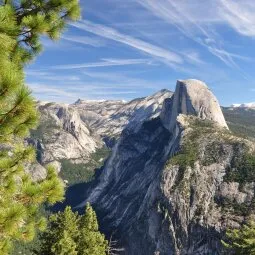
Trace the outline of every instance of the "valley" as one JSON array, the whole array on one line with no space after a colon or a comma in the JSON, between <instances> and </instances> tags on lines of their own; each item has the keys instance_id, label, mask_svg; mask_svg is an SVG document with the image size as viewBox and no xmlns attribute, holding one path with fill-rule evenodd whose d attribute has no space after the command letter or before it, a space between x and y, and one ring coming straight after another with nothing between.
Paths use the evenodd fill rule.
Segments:
<instances>
[{"instance_id":1,"label":"valley","mask_svg":"<svg viewBox=\"0 0 255 255\"><path fill-rule=\"evenodd\" d=\"M42 117L39 127L31 132L32 143L37 147L37 158L39 163L43 165L54 162L60 169L60 163L62 169L60 174L64 180L68 181L70 185L87 181L91 179L96 168L100 167L109 154L112 148L118 139L123 129L127 126L132 129L139 123L152 118L157 117L162 108L163 103L165 99L171 96L174 93L165 89L145 98L134 99L130 102L118 101L90 101L78 100L73 104L67 105L63 105L55 103L45 103L40 102L38 108ZM240 136L246 137L255 138L255 110L246 108L222 107L223 114L231 131ZM73 122L73 114L79 117L78 125L82 124L87 129L91 140L95 146L94 150L89 149L87 145L82 146L75 136L63 127L63 123L56 125L57 112L64 107L68 113L66 121L69 123ZM67 137L71 139L74 147L68 149L67 143L70 143ZM70 155L68 151L74 151L74 155ZM58 134L58 138L54 138L54 133ZM76 132L81 132L79 126ZM63 132L62 137L58 133ZM67 150L67 154L62 152ZM56 154L55 156L52 151Z\"/></svg>"},{"instance_id":2,"label":"valley","mask_svg":"<svg viewBox=\"0 0 255 255\"><path fill-rule=\"evenodd\" d=\"M220 108L217 100L204 83L194 80L178 81L175 93L163 89L150 97L135 99L130 102L116 101L106 101L92 102L79 100L71 105L48 104L40 103L39 108L43 120L38 129L32 132L33 144L39 144L38 159L41 165L58 162L60 174L67 184L66 201L62 204L56 205L53 210L63 209L67 204L78 210L88 201L92 204L98 215L102 230L108 237L114 235L120 246L125 248L125 254L131 255L142 254L146 255L159 251L162 255L174 254L185 250L186 254L207 254L220 251L221 232L225 227L240 223L244 217L250 217L252 213L251 207L253 203L253 176L250 172L239 176L234 167L236 160L251 154L254 147L251 142L255 137L254 122L254 109ZM214 236L209 244L207 235ZM245 212L237 208L246 208ZM141 230L144 237L140 239Z\"/></svg>"}]
</instances>

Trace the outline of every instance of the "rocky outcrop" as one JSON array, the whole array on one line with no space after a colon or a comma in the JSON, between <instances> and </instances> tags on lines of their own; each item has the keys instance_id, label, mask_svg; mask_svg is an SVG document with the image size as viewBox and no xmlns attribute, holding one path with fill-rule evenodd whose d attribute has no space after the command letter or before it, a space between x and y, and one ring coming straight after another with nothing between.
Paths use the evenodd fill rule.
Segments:
<instances>
[{"instance_id":1,"label":"rocky outcrop","mask_svg":"<svg viewBox=\"0 0 255 255\"><path fill-rule=\"evenodd\" d=\"M93 153L98 148L102 147L103 145L102 141L89 129L81 119L77 110L70 106L61 104L47 103L38 106L41 116L40 125L36 131L32 131L33 142L37 149L38 154L37 156L39 163L45 164L57 160L65 159L86 160L92 152Z\"/></svg>"},{"instance_id":2,"label":"rocky outcrop","mask_svg":"<svg viewBox=\"0 0 255 255\"><path fill-rule=\"evenodd\" d=\"M100 175L91 185L86 194L87 199L78 206L83 207L88 200L92 203L98 214L103 231L108 235L118 240L120 246L125 248L124 255L149 255L158 254L162 255L181 254L199 255L206 254L221 254L221 244L220 239L226 226L237 226L246 217L250 215L254 199L254 179L243 177L240 161L253 157L254 149L248 141L236 137L229 132L219 105L215 97L202 82L193 80L177 81L176 90L173 97L166 99L160 116L145 121L136 129L126 128L115 146Z\"/></svg>"},{"instance_id":3,"label":"rocky outcrop","mask_svg":"<svg viewBox=\"0 0 255 255\"><path fill-rule=\"evenodd\" d=\"M193 115L203 120L205 119L210 120L216 123L221 127L228 128L217 99L212 93L204 82L197 80L191 79L189 80L179 80L178 79L174 96L170 102L166 100L166 105L165 105L161 115L162 122L164 123L165 127L171 131L174 127L176 122L177 116L181 113L187 115Z\"/></svg>"}]
</instances>

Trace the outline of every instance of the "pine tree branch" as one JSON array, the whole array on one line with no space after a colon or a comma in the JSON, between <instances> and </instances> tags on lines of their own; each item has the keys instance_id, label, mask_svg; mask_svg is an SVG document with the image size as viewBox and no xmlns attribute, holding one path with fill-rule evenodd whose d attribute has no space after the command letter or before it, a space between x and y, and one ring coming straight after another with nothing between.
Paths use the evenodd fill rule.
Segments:
<instances>
[{"instance_id":1,"label":"pine tree branch","mask_svg":"<svg viewBox=\"0 0 255 255\"><path fill-rule=\"evenodd\" d=\"M23 101L23 98L19 103L15 105L12 109L7 112L3 114L0 114L4 116L4 118L2 119L0 119L0 125L2 125L10 114L14 113L14 112L17 108L18 107L20 106Z\"/></svg>"},{"instance_id":2,"label":"pine tree branch","mask_svg":"<svg viewBox=\"0 0 255 255\"><path fill-rule=\"evenodd\" d=\"M11 135L17 131L19 127L20 127L25 124L27 120L24 121L18 124L15 128L16 129L14 129L10 132L6 134L2 135L0 135L0 137L10 136Z\"/></svg>"},{"instance_id":3,"label":"pine tree branch","mask_svg":"<svg viewBox=\"0 0 255 255\"><path fill-rule=\"evenodd\" d=\"M6 93L8 90L6 87L4 90L3 89L0 95L0 97L3 97Z\"/></svg>"}]
</instances>

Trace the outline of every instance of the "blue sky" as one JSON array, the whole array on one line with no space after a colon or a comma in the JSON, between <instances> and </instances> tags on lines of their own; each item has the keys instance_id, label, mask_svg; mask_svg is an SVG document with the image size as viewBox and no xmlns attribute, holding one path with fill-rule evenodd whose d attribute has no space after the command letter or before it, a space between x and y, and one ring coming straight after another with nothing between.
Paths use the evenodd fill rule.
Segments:
<instances>
[{"instance_id":1,"label":"blue sky","mask_svg":"<svg viewBox=\"0 0 255 255\"><path fill-rule=\"evenodd\" d=\"M128 100L138 97L149 95L163 88L174 90L176 79L184 79L193 78L205 81L218 98L222 105L229 105L233 103L255 102L255 0L125 0L81 0L82 9L82 19L76 23L70 24L59 42L52 42L43 37L44 51L26 70L26 80L36 98L41 100L72 103L79 98L86 99L121 99Z\"/></svg>"}]
</instances>

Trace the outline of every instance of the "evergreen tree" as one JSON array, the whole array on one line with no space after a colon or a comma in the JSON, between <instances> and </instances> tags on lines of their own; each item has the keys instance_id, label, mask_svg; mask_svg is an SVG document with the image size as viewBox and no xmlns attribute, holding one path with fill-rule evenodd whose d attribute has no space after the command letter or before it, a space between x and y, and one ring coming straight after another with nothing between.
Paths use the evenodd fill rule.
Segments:
<instances>
[{"instance_id":1,"label":"evergreen tree","mask_svg":"<svg viewBox=\"0 0 255 255\"><path fill-rule=\"evenodd\" d=\"M81 218L79 223L80 233L79 239L78 242L78 255L101 255L106 254L107 246L108 244L104 236L99 232L97 219L95 211L92 208L89 203L86 206L85 213Z\"/></svg>"},{"instance_id":2,"label":"evergreen tree","mask_svg":"<svg viewBox=\"0 0 255 255\"><path fill-rule=\"evenodd\" d=\"M14 240L22 240L27 241L32 240L37 229L43 229L45 226L45 219L40 217L38 213L40 205L46 202L52 204L62 199L63 195L63 185L52 167L48 168L47 179L38 182L34 182L29 174L26 173L25 166L32 162L35 157L34 151L31 147L25 146L23 140L28 134L30 129L35 127L38 119L35 102L31 96L30 90L24 85L24 74L23 69L25 64L41 51L40 35L46 35L53 39L57 39L64 28L67 21L78 18L79 14L79 9L78 0L0 0L0 52L1 56L0 61L0 254L8 254Z\"/></svg>"},{"instance_id":3,"label":"evergreen tree","mask_svg":"<svg viewBox=\"0 0 255 255\"><path fill-rule=\"evenodd\" d=\"M76 250L76 243L78 239L79 234L78 223L78 214L72 212L71 207L66 207L64 212L59 212L50 216L49 225L46 231L42 234L41 243L41 250L37 254L44 255L54 255L57 249L60 250L60 248L63 252L69 249L69 245L72 244L72 249Z\"/></svg>"},{"instance_id":4,"label":"evergreen tree","mask_svg":"<svg viewBox=\"0 0 255 255\"><path fill-rule=\"evenodd\" d=\"M61 255L77 255L76 247L76 243L74 241L70 236L66 230L65 232L64 230L63 235L53 246L52 249L51 249L54 254Z\"/></svg>"},{"instance_id":5,"label":"evergreen tree","mask_svg":"<svg viewBox=\"0 0 255 255\"><path fill-rule=\"evenodd\" d=\"M5 11L7 17L12 20L12 26L7 25L3 27L3 33L7 34L15 40L14 50L12 53L11 57L13 61L19 64L23 64L28 62L42 50L42 45L40 42L40 35L46 35L53 39L58 39L65 27L67 21L79 19L80 13L79 0L0 0L0 5Z\"/></svg>"},{"instance_id":6,"label":"evergreen tree","mask_svg":"<svg viewBox=\"0 0 255 255\"><path fill-rule=\"evenodd\" d=\"M98 224L97 220L96 215L91 206L87 204L85 213L82 217L76 213L72 212L71 208L67 206L64 212L59 212L51 216L49 221L49 225L47 229L43 234L41 238L41 248L38 252L38 254L43 255L54 255L59 254L67 255L65 254L90 255L105 255L108 248L108 243L105 238L104 235L99 232L98 228Z\"/></svg>"},{"instance_id":7,"label":"evergreen tree","mask_svg":"<svg viewBox=\"0 0 255 255\"><path fill-rule=\"evenodd\" d=\"M255 224L254 222L250 222L246 225L244 225L239 229L228 230L226 234L226 240L222 242L226 249L234 254L243 255L251 255L255 254Z\"/></svg>"}]
</instances>

